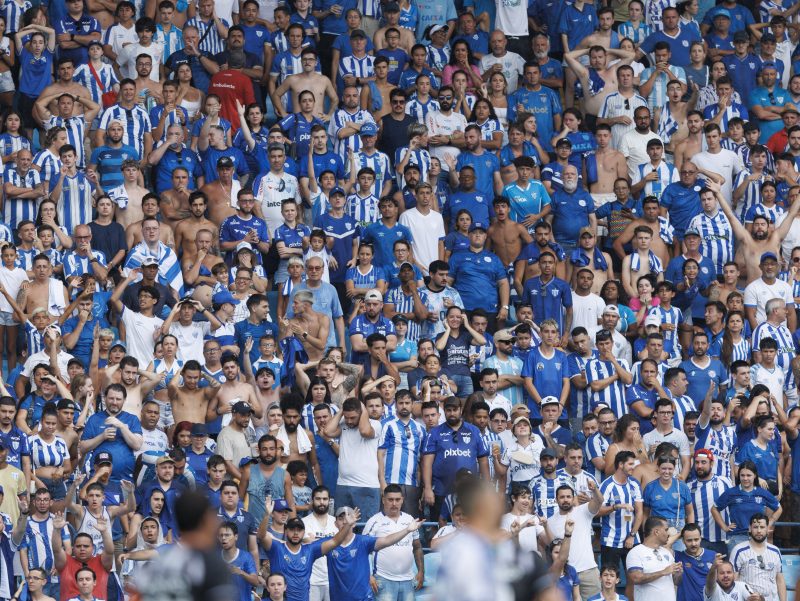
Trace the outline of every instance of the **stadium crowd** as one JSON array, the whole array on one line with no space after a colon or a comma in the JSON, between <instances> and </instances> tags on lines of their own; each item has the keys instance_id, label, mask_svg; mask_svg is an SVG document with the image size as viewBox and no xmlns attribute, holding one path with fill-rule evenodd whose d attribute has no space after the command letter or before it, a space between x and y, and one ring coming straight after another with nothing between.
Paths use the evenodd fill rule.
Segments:
<instances>
[{"instance_id":1,"label":"stadium crowd","mask_svg":"<svg viewBox=\"0 0 800 601\"><path fill-rule=\"evenodd\" d=\"M783 552L797 550L800 513L800 3L795 0L571 0L120 0L0 1L0 209L0 601L206 600L211 601L489 601L790 601Z\"/></svg>"}]
</instances>

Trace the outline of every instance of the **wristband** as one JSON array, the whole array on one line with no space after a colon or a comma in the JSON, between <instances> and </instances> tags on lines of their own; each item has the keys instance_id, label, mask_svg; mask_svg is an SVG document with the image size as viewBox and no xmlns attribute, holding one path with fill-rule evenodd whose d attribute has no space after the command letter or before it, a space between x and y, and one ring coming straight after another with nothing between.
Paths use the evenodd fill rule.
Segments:
<instances>
[{"instance_id":1,"label":"wristband","mask_svg":"<svg viewBox=\"0 0 800 601\"><path fill-rule=\"evenodd\" d=\"M563 538L571 538L572 536L572 534L565 534Z\"/></svg>"}]
</instances>

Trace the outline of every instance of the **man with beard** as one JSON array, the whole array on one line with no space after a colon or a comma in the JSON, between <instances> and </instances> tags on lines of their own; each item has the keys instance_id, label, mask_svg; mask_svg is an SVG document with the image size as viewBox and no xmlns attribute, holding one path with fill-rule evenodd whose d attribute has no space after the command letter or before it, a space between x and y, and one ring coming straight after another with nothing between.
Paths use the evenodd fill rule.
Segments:
<instances>
[{"instance_id":1,"label":"man with beard","mask_svg":"<svg viewBox=\"0 0 800 601\"><path fill-rule=\"evenodd\" d=\"M5 197L3 215L5 224L11 231L16 231L19 223L25 220L34 220L36 217L38 200L45 195L38 169L32 169L33 156L30 150L24 148L17 151L16 161L5 169L3 191Z\"/></svg>"},{"instance_id":2,"label":"man with beard","mask_svg":"<svg viewBox=\"0 0 800 601\"><path fill-rule=\"evenodd\" d=\"M186 421L194 424L205 423L208 405L217 392L220 386L219 382L203 373L199 362L195 360L188 360L180 371L181 378L172 378L167 386L168 396L170 402L175 423ZM205 379L208 384L205 388L199 387L201 379ZM182 385L178 384L182 379Z\"/></svg>"},{"instance_id":3,"label":"man with beard","mask_svg":"<svg viewBox=\"0 0 800 601\"><path fill-rule=\"evenodd\" d=\"M191 176L186 184L186 189L191 190L196 187L202 187L204 183L203 173L198 155L184 144L186 136L184 127L177 123L167 126L165 139L159 146L152 151L148 157L148 163L155 168L155 191L160 194L169 189L172 182L175 169L182 166ZM113 141L113 122L109 127L107 137ZM100 180L102 185L103 179L101 171Z\"/></svg>"},{"instance_id":4,"label":"man with beard","mask_svg":"<svg viewBox=\"0 0 800 601\"><path fill-rule=\"evenodd\" d=\"M360 88L355 85L345 85L341 97L341 107L334 114L330 122L328 132L330 136L334 138L334 150L342 160L346 162L350 149L356 154L361 148L360 128L366 123L376 124L368 110L360 108Z\"/></svg>"},{"instance_id":5,"label":"man with beard","mask_svg":"<svg viewBox=\"0 0 800 601\"><path fill-rule=\"evenodd\" d=\"M395 402L396 417L384 423L378 450L379 475L382 491L389 484L399 485L403 496L402 510L413 516L419 515L419 505L420 495L418 467L425 433L424 427L411 418L412 400L409 395L397 395Z\"/></svg>"},{"instance_id":6,"label":"man with beard","mask_svg":"<svg viewBox=\"0 0 800 601\"><path fill-rule=\"evenodd\" d=\"M258 441L258 458L242 467L239 485L239 497L244 500L247 495L248 508L255 519L259 522L267 515L266 499L285 499L290 508L294 511L294 498L292 494L292 485L290 476L278 461L278 454L277 439L270 435L264 435Z\"/></svg>"},{"instance_id":7,"label":"man with beard","mask_svg":"<svg viewBox=\"0 0 800 601\"><path fill-rule=\"evenodd\" d=\"M349 537L359 514L351 511L341 520L334 521L339 531L331 538L318 539L308 543L303 543L306 534L304 521L299 518L291 518L285 525L285 541L279 541L268 532L258 541L267 552L272 573L283 573L287 585L286 598L295 601L309 601L312 575L312 571L318 560L338 547ZM315 597L315 599L324 599L328 597ZM270 500L268 506L275 502Z\"/></svg>"},{"instance_id":8,"label":"man with beard","mask_svg":"<svg viewBox=\"0 0 800 601\"><path fill-rule=\"evenodd\" d=\"M716 460L715 451L704 448L696 448L694 455L694 475L687 482L692 498L692 505L694 510L695 522L698 526L703 548L719 553L726 553L727 551L722 530L713 518L711 510L722 493L733 485L729 478L714 473L713 464ZM723 514L723 519L727 522L729 518L726 510Z\"/></svg>"},{"instance_id":9,"label":"man with beard","mask_svg":"<svg viewBox=\"0 0 800 601\"><path fill-rule=\"evenodd\" d=\"M580 582L581 598L588 598L600 592L600 582L599 573L592 549L592 521L599 511L604 502L604 498L594 481L588 480L587 485L592 498L586 503L575 505L575 494L571 486L564 484L559 485L556 491L556 500L559 509L547 522L546 527L551 537L563 539L565 532L565 525L568 520L574 521L573 538L569 553L569 563L576 571Z\"/></svg>"},{"instance_id":10,"label":"man with beard","mask_svg":"<svg viewBox=\"0 0 800 601\"><path fill-rule=\"evenodd\" d=\"M781 224L770 231L770 221L766 218L761 216L754 218L752 235L734 214L719 185L713 182L707 182L707 187L713 191L722 210L729 221L739 245L737 251L738 263L746 274L746 280L750 285L764 275L763 268L760 268L761 261L756 261L765 255L779 256L781 248L781 242L789 231L795 218L800 210L800 202L793 202ZM763 303L770 298L783 295L774 294L764 298ZM793 303L793 297L790 293L791 300Z\"/></svg>"},{"instance_id":11,"label":"man with beard","mask_svg":"<svg viewBox=\"0 0 800 601\"><path fill-rule=\"evenodd\" d=\"M455 162L450 155L444 154L444 162L449 166L449 176L451 185L458 186L460 182L461 170L468 166L473 168L473 180L463 187L461 191L469 193L474 190L483 196L484 209L489 212L488 199L501 194L503 189L499 160L495 154L483 148L482 143L482 129L476 124L470 124L465 127L463 143L464 149L458 156ZM471 211L474 223L480 223L488 228L488 215L481 215L479 211L480 205ZM451 215L451 226L455 223L455 215ZM458 207L454 206L450 210L457 213ZM473 201L481 202L477 197Z\"/></svg>"},{"instance_id":12,"label":"man with beard","mask_svg":"<svg viewBox=\"0 0 800 601\"><path fill-rule=\"evenodd\" d=\"M750 518L749 527L749 539L735 546L730 552L731 562L740 580L747 583L748 587L766 601L775 601L787 599L786 583L782 569L782 556L780 550L767 542L768 530L773 525L764 513L756 513Z\"/></svg>"},{"instance_id":13,"label":"man with beard","mask_svg":"<svg viewBox=\"0 0 800 601\"><path fill-rule=\"evenodd\" d=\"M727 481L732 481L732 463L735 451L738 447L737 430L736 425L726 425L726 408L721 396L703 403L703 410L699 417L695 431L695 449L706 449L712 453L714 458L713 471L715 475L723 477ZM695 457L695 465L697 462L697 457Z\"/></svg>"},{"instance_id":14,"label":"man with beard","mask_svg":"<svg viewBox=\"0 0 800 601\"><path fill-rule=\"evenodd\" d=\"M724 558L724 553L717 553L706 577L704 591L704 598L713 601L738 598L744 601L759 601L763 599L762 595L752 591L751 587L744 580L737 580L733 564Z\"/></svg>"},{"instance_id":15,"label":"man with beard","mask_svg":"<svg viewBox=\"0 0 800 601\"><path fill-rule=\"evenodd\" d=\"M635 599L642 601L672 601L676 600L675 585L679 583L683 574L683 564L675 562L671 545L677 538L674 528L670 529L666 520L659 517L651 517L646 520L644 527L644 541L630 551L626 560L627 578L632 583Z\"/></svg>"},{"instance_id":16,"label":"man with beard","mask_svg":"<svg viewBox=\"0 0 800 601\"><path fill-rule=\"evenodd\" d=\"M577 168L573 165L567 165L563 171L563 189L554 191L551 204L552 208L552 218L553 235L559 242L563 250L568 254L575 250L580 230L585 227L589 227L592 232L596 234L597 222L593 198L584 188L579 188Z\"/></svg>"},{"instance_id":17,"label":"man with beard","mask_svg":"<svg viewBox=\"0 0 800 601\"><path fill-rule=\"evenodd\" d=\"M399 189L395 191L393 197L400 207L409 208L416 206L416 188L420 181L421 173L419 166L414 164L408 163L403 170L403 179L404 185Z\"/></svg>"},{"instance_id":18,"label":"man with beard","mask_svg":"<svg viewBox=\"0 0 800 601\"><path fill-rule=\"evenodd\" d=\"M239 380L239 365L236 356L231 353L226 353L221 359L222 369L226 380L217 391L216 396L209 402L205 421L212 421L222 415L224 424L233 418L232 411L235 404L247 404L256 417L261 418L263 414L260 404L251 385Z\"/></svg>"},{"instance_id":19,"label":"man with beard","mask_svg":"<svg viewBox=\"0 0 800 601\"><path fill-rule=\"evenodd\" d=\"M451 169L448 157L457 158L464 143L464 133L467 126L467 121L463 114L453 112L454 96L454 89L450 86L442 86L439 91L438 101L439 105L439 111L432 110L428 113L424 123L428 127L430 154L434 157L439 158L443 172ZM511 104L509 100L509 109Z\"/></svg>"},{"instance_id":20,"label":"man with beard","mask_svg":"<svg viewBox=\"0 0 800 601\"><path fill-rule=\"evenodd\" d=\"M174 228L175 234L175 245L182 253L182 263L188 262L193 263L199 251L195 242L198 234L202 229L212 232L212 246L206 250L206 255L211 248L218 246L217 226L213 222L205 217L205 212L208 204L208 200L204 193L198 191L187 195L188 215L182 211L176 216L177 220ZM164 202L162 199L161 208L162 215L164 215Z\"/></svg>"},{"instance_id":21,"label":"man with beard","mask_svg":"<svg viewBox=\"0 0 800 601\"><path fill-rule=\"evenodd\" d=\"M330 493L327 487L320 485L313 489L311 497L312 512L302 519L305 526L305 540L311 542L337 535L336 519L329 514L330 500ZM329 590L327 562L323 557L314 562L310 579L311 599L322 600L329 598Z\"/></svg>"},{"instance_id":22,"label":"man with beard","mask_svg":"<svg viewBox=\"0 0 800 601\"><path fill-rule=\"evenodd\" d=\"M300 338L307 353L309 361L317 361L321 358L326 347L331 325L329 317L313 310L314 296L310 290L302 290L297 292L292 300L292 305L294 312L294 317L282 321L283 327L296 337Z\"/></svg>"},{"instance_id":23,"label":"man with beard","mask_svg":"<svg viewBox=\"0 0 800 601\"><path fill-rule=\"evenodd\" d=\"M594 232L587 228L582 228L578 242L578 247L571 253L566 268L566 280L574 287L576 283L577 274L581 271L588 270L593 274L593 281L590 291L595 294L599 294L605 282L614 279L613 263L610 255L596 246L596 238ZM658 207L656 202L656 216Z\"/></svg>"},{"instance_id":24,"label":"man with beard","mask_svg":"<svg viewBox=\"0 0 800 601\"><path fill-rule=\"evenodd\" d=\"M277 432L276 437L283 445L283 452L282 463L288 464L293 461L300 461L310 466L317 482L322 480L314 446L312 442L313 434L299 425L303 411L303 399L300 395L289 393L281 399L280 406L283 417L283 423Z\"/></svg>"},{"instance_id":25,"label":"man with beard","mask_svg":"<svg viewBox=\"0 0 800 601\"><path fill-rule=\"evenodd\" d=\"M638 530L643 520L643 507L642 492L639 482L631 476L637 464L636 455L630 451L619 451L614 458L614 473L601 483L600 490L605 502L598 512L601 518L601 563L604 567L609 565L616 568L621 560L624 565L629 550L634 546Z\"/></svg>"},{"instance_id":26,"label":"man with beard","mask_svg":"<svg viewBox=\"0 0 800 601\"><path fill-rule=\"evenodd\" d=\"M556 259L555 276L564 279L566 272L566 254L562 249L559 244L554 241L552 235L552 226L546 221L542 220L535 225L533 241L523 248L521 252L514 261L514 287L518 294L522 294L523 282L542 273L539 263L539 258L542 253L547 252L551 253Z\"/></svg>"},{"instance_id":27,"label":"man with beard","mask_svg":"<svg viewBox=\"0 0 800 601\"><path fill-rule=\"evenodd\" d=\"M650 140L661 140L659 136L651 130L651 114L649 108L643 106L636 109L634 113L634 118L635 128L624 135L620 141L618 150L626 157L629 177L633 180L638 173L638 169L639 165L649 162L649 157L646 151L647 145Z\"/></svg>"}]
</instances>

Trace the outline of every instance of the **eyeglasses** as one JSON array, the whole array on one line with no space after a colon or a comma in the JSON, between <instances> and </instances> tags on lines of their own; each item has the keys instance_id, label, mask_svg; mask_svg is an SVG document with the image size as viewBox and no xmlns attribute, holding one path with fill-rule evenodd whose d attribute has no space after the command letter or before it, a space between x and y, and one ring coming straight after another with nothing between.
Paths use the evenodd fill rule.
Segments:
<instances>
[{"instance_id":1,"label":"eyeglasses","mask_svg":"<svg viewBox=\"0 0 800 601\"><path fill-rule=\"evenodd\" d=\"M457 431L455 431L451 434L453 434L453 443L455 444L459 444L460 442L460 440L459 435Z\"/></svg>"},{"instance_id":2,"label":"eyeglasses","mask_svg":"<svg viewBox=\"0 0 800 601\"><path fill-rule=\"evenodd\" d=\"M443 100L448 101L453 99L453 96L451 95L441 95L437 98L440 100Z\"/></svg>"},{"instance_id":3,"label":"eyeglasses","mask_svg":"<svg viewBox=\"0 0 800 601\"><path fill-rule=\"evenodd\" d=\"M766 566L763 555L759 555L756 559L757 559L759 567L762 570L766 570Z\"/></svg>"},{"instance_id":4,"label":"eyeglasses","mask_svg":"<svg viewBox=\"0 0 800 601\"><path fill-rule=\"evenodd\" d=\"M631 106L630 105L630 101L629 99L625 99L624 102L624 106L625 110L630 110Z\"/></svg>"},{"instance_id":5,"label":"eyeglasses","mask_svg":"<svg viewBox=\"0 0 800 601\"><path fill-rule=\"evenodd\" d=\"M209 348L204 351L207 353L213 353L220 352L221 349L219 348Z\"/></svg>"},{"instance_id":6,"label":"eyeglasses","mask_svg":"<svg viewBox=\"0 0 800 601\"><path fill-rule=\"evenodd\" d=\"M612 420L610 421L598 421L599 425L603 426L614 425L616 422L616 420Z\"/></svg>"}]
</instances>

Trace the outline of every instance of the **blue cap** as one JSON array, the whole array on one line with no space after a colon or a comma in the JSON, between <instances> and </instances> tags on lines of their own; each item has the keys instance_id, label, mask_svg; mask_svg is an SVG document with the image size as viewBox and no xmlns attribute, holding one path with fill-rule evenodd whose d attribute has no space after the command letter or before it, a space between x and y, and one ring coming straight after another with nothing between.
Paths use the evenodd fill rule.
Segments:
<instances>
[{"instance_id":1,"label":"blue cap","mask_svg":"<svg viewBox=\"0 0 800 601\"><path fill-rule=\"evenodd\" d=\"M470 225L469 231L470 233L476 230L480 230L484 232L488 231L487 230L486 227L482 224L477 222Z\"/></svg>"},{"instance_id":2,"label":"blue cap","mask_svg":"<svg viewBox=\"0 0 800 601\"><path fill-rule=\"evenodd\" d=\"M288 511L290 508L286 500L282 499L278 499L274 501L274 507L273 511Z\"/></svg>"},{"instance_id":3,"label":"blue cap","mask_svg":"<svg viewBox=\"0 0 800 601\"><path fill-rule=\"evenodd\" d=\"M208 435L208 431L206 425L202 423L196 423L192 425L190 433L191 437L200 437Z\"/></svg>"},{"instance_id":4,"label":"blue cap","mask_svg":"<svg viewBox=\"0 0 800 601\"><path fill-rule=\"evenodd\" d=\"M776 254L772 252L766 252L761 255L759 263L761 264L767 260L773 260L777 262L778 258Z\"/></svg>"},{"instance_id":5,"label":"blue cap","mask_svg":"<svg viewBox=\"0 0 800 601\"><path fill-rule=\"evenodd\" d=\"M212 303L216 305L221 305L227 303L233 304L235 306L241 302L235 298L228 290L224 290L218 292L213 295L212 299Z\"/></svg>"},{"instance_id":6,"label":"blue cap","mask_svg":"<svg viewBox=\"0 0 800 601\"><path fill-rule=\"evenodd\" d=\"M328 198L335 196L333 195L339 194L343 196L347 196L346 195L342 187L338 186L335 186L331 191L328 196L330 197Z\"/></svg>"},{"instance_id":7,"label":"blue cap","mask_svg":"<svg viewBox=\"0 0 800 601\"><path fill-rule=\"evenodd\" d=\"M364 136L365 135L377 135L378 131L378 128L376 124L372 122L366 122L362 124L360 131L360 135Z\"/></svg>"},{"instance_id":8,"label":"blue cap","mask_svg":"<svg viewBox=\"0 0 800 601\"><path fill-rule=\"evenodd\" d=\"M768 69L776 70L777 72L777 66L775 62L770 61L768 62L764 62L761 66L758 72L759 74Z\"/></svg>"},{"instance_id":9,"label":"blue cap","mask_svg":"<svg viewBox=\"0 0 800 601\"><path fill-rule=\"evenodd\" d=\"M116 340L111 346L109 350L113 349L113 348L118 346L122 348L125 352L127 349L125 342L121 340Z\"/></svg>"},{"instance_id":10,"label":"blue cap","mask_svg":"<svg viewBox=\"0 0 800 601\"><path fill-rule=\"evenodd\" d=\"M723 7L717 7L711 11L711 16L712 20L718 17L723 16L731 20L731 15L730 11Z\"/></svg>"}]
</instances>

